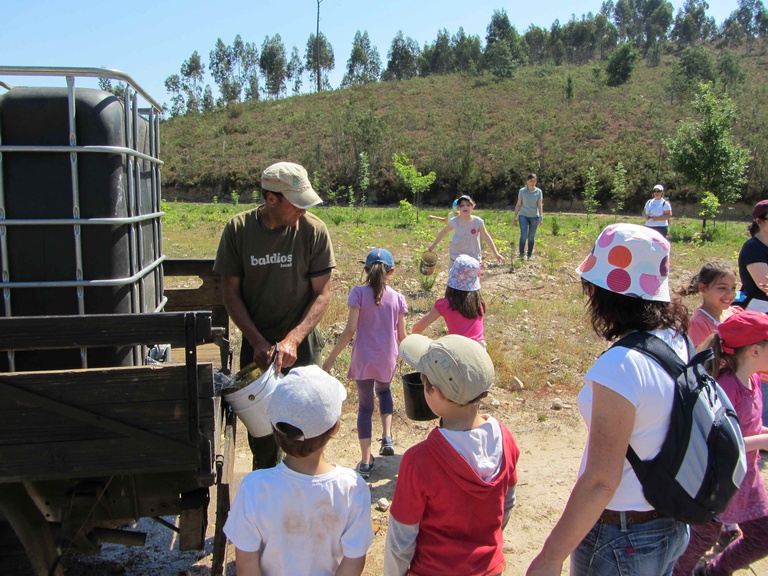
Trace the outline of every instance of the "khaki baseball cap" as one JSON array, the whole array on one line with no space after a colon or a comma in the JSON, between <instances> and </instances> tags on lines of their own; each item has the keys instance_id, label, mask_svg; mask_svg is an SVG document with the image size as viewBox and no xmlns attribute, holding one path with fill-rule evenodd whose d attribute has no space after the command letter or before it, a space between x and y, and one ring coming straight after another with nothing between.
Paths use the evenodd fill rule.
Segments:
<instances>
[{"instance_id":1,"label":"khaki baseball cap","mask_svg":"<svg viewBox=\"0 0 768 576\"><path fill-rule=\"evenodd\" d=\"M491 388L495 377L493 364L484 347L478 342L460 335L450 335L434 340L419 334L411 334L400 343L399 356L415 369L427 376L430 382L440 390L446 398L460 405L466 405Z\"/></svg>"},{"instance_id":2,"label":"khaki baseball cap","mask_svg":"<svg viewBox=\"0 0 768 576\"><path fill-rule=\"evenodd\" d=\"M291 204L300 209L307 209L322 203L322 200L313 189L309 181L306 169L300 165L289 162L279 162L270 166L263 171L261 179L261 186L265 190L282 194Z\"/></svg>"}]
</instances>

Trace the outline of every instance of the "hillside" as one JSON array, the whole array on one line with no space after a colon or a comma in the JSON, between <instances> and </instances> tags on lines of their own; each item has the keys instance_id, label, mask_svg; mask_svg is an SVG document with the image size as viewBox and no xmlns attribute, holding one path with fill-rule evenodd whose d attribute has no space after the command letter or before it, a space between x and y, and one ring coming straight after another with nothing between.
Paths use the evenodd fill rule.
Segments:
<instances>
[{"instance_id":1,"label":"hillside","mask_svg":"<svg viewBox=\"0 0 768 576\"><path fill-rule=\"evenodd\" d=\"M677 199L697 193L670 169L663 140L675 134L678 122L692 117L692 93L672 95L672 73L678 56L666 53L658 66L650 67L642 60L628 83L613 89L595 81L593 66L525 66L511 80L455 75L416 78L275 100L238 104L206 114L178 117L164 122L161 130L164 194L167 199L206 200L227 198L233 191L249 201L264 167L281 158L299 162L309 170L320 193L336 192L357 182L359 152L367 152L370 165L369 203L389 204L410 196L394 174L392 156L394 152L406 153L421 172L436 171L437 179L424 202L443 203L466 191L487 205L508 202L530 171L537 172L548 199L562 209L572 208L580 196L588 166L597 167L602 205L607 205L613 170L620 160L627 171L628 187L634 195L626 207L638 204L657 180L674 190ZM739 114L735 137L753 153L749 184L743 195L748 200L761 197L768 188L768 147L764 137L768 123L768 57L763 46L754 46L750 52L737 51L739 66L745 74L745 81L730 92ZM573 81L570 100L566 88L569 76Z\"/></svg>"}]
</instances>

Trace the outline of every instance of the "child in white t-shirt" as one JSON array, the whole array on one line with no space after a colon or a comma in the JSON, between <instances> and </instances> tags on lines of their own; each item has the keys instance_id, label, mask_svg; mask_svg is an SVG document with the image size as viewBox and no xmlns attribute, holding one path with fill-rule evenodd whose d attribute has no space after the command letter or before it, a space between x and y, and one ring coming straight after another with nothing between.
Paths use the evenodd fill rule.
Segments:
<instances>
[{"instance_id":1,"label":"child in white t-shirt","mask_svg":"<svg viewBox=\"0 0 768 576\"><path fill-rule=\"evenodd\" d=\"M245 477L239 488L223 531L236 547L236 567L238 576L279 576L290 574L305 576L360 575L364 568L367 551L373 540L370 512L370 491L363 479L351 469L328 463L324 457L324 446L339 430L342 401L346 398L346 391L340 382L315 365L292 369L279 383L269 401L267 412L278 444L286 454L285 460L274 468L255 470Z\"/></svg>"}]
</instances>

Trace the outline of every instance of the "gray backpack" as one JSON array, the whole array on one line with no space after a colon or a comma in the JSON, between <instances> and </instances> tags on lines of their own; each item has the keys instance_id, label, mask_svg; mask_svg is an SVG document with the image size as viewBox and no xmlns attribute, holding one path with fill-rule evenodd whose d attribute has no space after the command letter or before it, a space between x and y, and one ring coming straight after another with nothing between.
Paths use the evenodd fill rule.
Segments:
<instances>
[{"instance_id":1,"label":"gray backpack","mask_svg":"<svg viewBox=\"0 0 768 576\"><path fill-rule=\"evenodd\" d=\"M654 335L644 332L632 332L612 345L636 350L656 361L677 383L669 429L658 455L650 460L641 460L630 445L626 455L642 485L645 498L660 513L690 524L704 524L723 512L738 489L746 473L746 461L744 443L735 411L726 394L704 368L704 363L713 357L712 349L697 353L688 338L689 360L687 366L669 345Z\"/></svg>"}]
</instances>

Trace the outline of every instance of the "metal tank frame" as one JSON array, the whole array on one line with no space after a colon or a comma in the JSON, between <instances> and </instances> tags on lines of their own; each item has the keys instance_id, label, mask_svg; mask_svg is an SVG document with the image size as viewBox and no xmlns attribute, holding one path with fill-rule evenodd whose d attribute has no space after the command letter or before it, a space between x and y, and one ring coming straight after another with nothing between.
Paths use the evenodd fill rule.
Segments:
<instances>
[{"instance_id":1,"label":"metal tank frame","mask_svg":"<svg viewBox=\"0 0 768 576\"><path fill-rule=\"evenodd\" d=\"M5 317L14 316L10 289L39 288L76 288L78 315L85 314L85 287L131 286L131 313L146 312L145 277L155 274L154 291L155 312L162 311L168 299L163 296L162 263L165 259L162 250L161 215L161 190L160 167L163 163L159 158L159 124L163 108L130 76L118 70L101 68L0 66L0 86L9 90L14 87L1 79L6 76L31 77L39 76L61 78L66 82L68 104L69 146L5 145L2 141L0 132L0 254L2 261L2 275L0 279ZM8 219L6 213L6 200L3 171L3 157L7 154L31 152L49 154L69 154L70 160L72 203L72 217L60 219ZM8 227L36 225L72 226L75 260L74 280L28 282L14 281L9 270L8 245ZM100 78L122 81L126 86L122 99L124 114L125 141L123 146L79 146L77 142L75 86L77 78ZM82 154L120 154L126 158L127 168L128 217L82 218L80 212L80 188L78 178L78 157ZM81 227L86 226L117 226L129 226L129 245L130 277L84 280L83 272ZM150 205L148 214L138 214L140 196L140 160L150 162ZM151 263L142 266L140 259L144 252L144 240L139 228L145 221L151 221L153 238L157 250ZM140 116L148 123L150 155L138 150L138 125ZM144 354L138 347L134 352L134 365L141 365ZM88 368L87 349L80 348L81 367ZM15 366L14 352L7 352L9 367L13 371ZM139 107L139 95L145 107Z\"/></svg>"}]
</instances>

